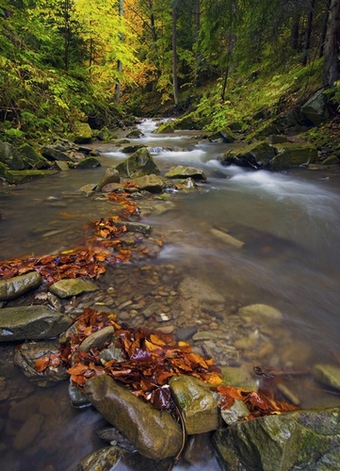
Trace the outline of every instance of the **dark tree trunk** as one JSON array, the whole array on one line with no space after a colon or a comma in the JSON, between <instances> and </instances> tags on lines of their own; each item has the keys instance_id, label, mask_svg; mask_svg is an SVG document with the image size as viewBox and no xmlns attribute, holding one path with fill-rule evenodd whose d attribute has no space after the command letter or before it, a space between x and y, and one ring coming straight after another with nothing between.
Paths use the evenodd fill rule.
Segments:
<instances>
[{"instance_id":1,"label":"dark tree trunk","mask_svg":"<svg viewBox=\"0 0 340 471\"><path fill-rule=\"evenodd\" d=\"M173 66L173 87L174 103L177 107L179 100L178 77L178 70L177 72L178 67L177 46L177 9L175 5L172 9L172 44Z\"/></svg>"},{"instance_id":2,"label":"dark tree trunk","mask_svg":"<svg viewBox=\"0 0 340 471\"><path fill-rule=\"evenodd\" d=\"M291 43L293 50L299 51L300 49L300 36L299 38L300 32L300 16L301 18L300 12L296 11L295 11L292 19L291 32Z\"/></svg>"},{"instance_id":3,"label":"dark tree trunk","mask_svg":"<svg viewBox=\"0 0 340 471\"><path fill-rule=\"evenodd\" d=\"M321 33L320 43L318 56L319 58L323 57L324 53L324 48L326 37L329 14L329 11L331 0L328 0L326 10L324 16L322 34Z\"/></svg>"},{"instance_id":4,"label":"dark tree trunk","mask_svg":"<svg viewBox=\"0 0 340 471\"><path fill-rule=\"evenodd\" d=\"M304 66L308 63L307 62L310 46L311 35L312 31L314 14L315 0L310 0L310 7L308 15L308 19L306 31L305 36L305 40L304 53L302 61L302 65Z\"/></svg>"},{"instance_id":5,"label":"dark tree trunk","mask_svg":"<svg viewBox=\"0 0 340 471\"><path fill-rule=\"evenodd\" d=\"M340 73L338 56L339 50L340 9L340 0L331 0L328 19L326 37L324 49L324 64L323 85L327 87L333 86L335 81L339 79Z\"/></svg>"}]
</instances>

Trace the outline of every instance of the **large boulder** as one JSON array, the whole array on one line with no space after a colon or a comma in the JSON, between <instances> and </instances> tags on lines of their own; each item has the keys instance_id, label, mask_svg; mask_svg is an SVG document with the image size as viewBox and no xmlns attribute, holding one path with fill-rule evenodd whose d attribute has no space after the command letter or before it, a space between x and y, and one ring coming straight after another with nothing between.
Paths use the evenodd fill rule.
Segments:
<instances>
[{"instance_id":1,"label":"large boulder","mask_svg":"<svg viewBox=\"0 0 340 471\"><path fill-rule=\"evenodd\" d=\"M141 148L136 152L122 162L116 166L116 168L120 175L125 178L135 178L147 175L153 174L158 175L160 172L151 155L147 148Z\"/></svg>"},{"instance_id":2,"label":"large boulder","mask_svg":"<svg viewBox=\"0 0 340 471\"><path fill-rule=\"evenodd\" d=\"M340 408L332 408L330 409L319 410L296 411L280 415L271 415L251 420L240 421L231 425L227 428L221 428L214 434L213 441L222 459L230 471L277 471L288 471L297 469L320 470L335 470L340 469Z\"/></svg>"},{"instance_id":3,"label":"large boulder","mask_svg":"<svg viewBox=\"0 0 340 471\"><path fill-rule=\"evenodd\" d=\"M0 341L34 340L54 338L69 327L72 322L65 314L53 310L47 306L42 305L27 306L4 308L0 309Z\"/></svg>"},{"instance_id":4,"label":"large boulder","mask_svg":"<svg viewBox=\"0 0 340 471\"><path fill-rule=\"evenodd\" d=\"M41 276L38 272L34 271L29 273L21 275L5 280L0 280L0 301L14 299L22 295L27 292L32 290L36 288L41 284L42 280Z\"/></svg>"},{"instance_id":5,"label":"large boulder","mask_svg":"<svg viewBox=\"0 0 340 471\"><path fill-rule=\"evenodd\" d=\"M13 146L9 143L0 141L0 162L4 164L8 169L13 170L22 170L26 167L23 159L23 155Z\"/></svg>"},{"instance_id":6,"label":"large boulder","mask_svg":"<svg viewBox=\"0 0 340 471\"><path fill-rule=\"evenodd\" d=\"M308 143L283 143L274 145L275 150L277 155L270 161L269 166L270 170L282 170L290 168L317 162L318 154L316 146Z\"/></svg>"},{"instance_id":7,"label":"large boulder","mask_svg":"<svg viewBox=\"0 0 340 471\"><path fill-rule=\"evenodd\" d=\"M152 174L148 175L145 175L134 179L133 182L140 190L143 190L148 191L152 193L162 193L167 186L166 183L162 177Z\"/></svg>"},{"instance_id":8,"label":"large boulder","mask_svg":"<svg viewBox=\"0 0 340 471\"><path fill-rule=\"evenodd\" d=\"M310 121L313 125L317 125L325 121L329 116L327 105L327 98L325 94L323 88L314 94L301 108L301 112L304 117Z\"/></svg>"},{"instance_id":9,"label":"large boulder","mask_svg":"<svg viewBox=\"0 0 340 471\"><path fill-rule=\"evenodd\" d=\"M50 168L50 164L47 159L46 159L32 147L28 144L24 144L18 148L19 151L23 156L26 168L43 169Z\"/></svg>"},{"instance_id":10,"label":"large boulder","mask_svg":"<svg viewBox=\"0 0 340 471\"><path fill-rule=\"evenodd\" d=\"M265 141L260 142L248 145L249 146L236 147L230 150L226 153L222 155L219 159L222 164L226 166L230 165L234 165L256 169L266 168L270 161L274 158L276 153L274 148Z\"/></svg>"},{"instance_id":11,"label":"large boulder","mask_svg":"<svg viewBox=\"0 0 340 471\"><path fill-rule=\"evenodd\" d=\"M186 431L188 435L199 434L217 430L219 423L219 416L217 400L206 384L191 376L179 376L171 378L170 383L172 394L181 412L183 418Z\"/></svg>"},{"instance_id":12,"label":"large boulder","mask_svg":"<svg viewBox=\"0 0 340 471\"><path fill-rule=\"evenodd\" d=\"M92 140L92 130L89 124L88 123L84 123L78 122L75 126L74 137L73 139L76 144L90 143Z\"/></svg>"},{"instance_id":13,"label":"large boulder","mask_svg":"<svg viewBox=\"0 0 340 471\"><path fill-rule=\"evenodd\" d=\"M149 458L156 460L161 460L176 455L181 447L182 435L181 429L175 420L165 411L160 412L151 405L136 397L126 388L120 385L113 379L106 375L102 375L89 379L86 383L84 389L86 394L93 405L104 417L109 423L115 427L122 433L133 443L140 454Z\"/></svg>"},{"instance_id":14,"label":"large boulder","mask_svg":"<svg viewBox=\"0 0 340 471\"><path fill-rule=\"evenodd\" d=\"M177 165L177 166L170 169L165 175L166 178L175 179L185 179L189 177L190 177L195 180L204 181L206 181L207 178L203 171L195 168L193 167L188 167L181 165Z\"/></svg>"},{"instance_id":15,"label":"large boulder","mask_svg":"<svg viewBox=\"0 0 340 471\"><path fill-rule=\"evenodd\" d=\"M119 173L116 168L108 167L110 168L106 168L105 172L102 178L96 188L97 191L101 191L104 187L105 186L110 183L119 183L120 181L120 177Z\"/></svg>"},{"instance_id":16,"label":"large boulder","mask_svg":"<svg viewBox=\"0 0 340 471\"><path fill-rule=\"evenodd\" d=\"M16 185L25 183L39 179L48 176L54 175L58 173L58 170L54 170L7 170L4 176L7 181L12 184L16 184Z\"/></svg>"}]
</instances>

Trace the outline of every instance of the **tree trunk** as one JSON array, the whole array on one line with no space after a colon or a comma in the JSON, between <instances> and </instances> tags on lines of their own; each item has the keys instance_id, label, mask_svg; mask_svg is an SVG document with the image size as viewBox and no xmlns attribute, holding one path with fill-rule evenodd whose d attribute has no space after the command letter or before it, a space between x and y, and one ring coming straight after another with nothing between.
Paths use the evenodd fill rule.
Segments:
<instances>
[{"instance_id":1,"label":"tree trunk","mask_svg":"<svg viewBox=\"0 0 340 471\"><path fill-rule=\"evenodd\" d=\"M291 32L291 43L293 50L298 51L300 50L300 40L299 36L300 32L300 13L299 11L295 11L292 19Z\"/></svg>"},{"instance_id":2,"label":"tree trunk","mask_svg":"<svg viewBox=\"0 0 340 471\"><path fill-rule=\"evenodd\" d=\"M304 66L308 63L307 62L310 46L311 35L312 31L314 14L315 0L310 0L310 7L308 15L308 19L306 31L305 35L305 40L304 53L302 61L302 65Z\"/></svg>"},{"instance_id":3,"label":"tree trunk","mask_svg":"<svg viewBox=\"0 0 340 471\"><path fill-rule=\"evenodd\" d=\"M340 75L339 70L339 62L338 58L339 46L340 10L340 0L331 0L327 28L324 50L324 62L323 85L327 87L333 86L335 81L338 80Z\"/></svg>"},{"instance_id":4,"label":"tree trunk","mask_svg":"<svg viewBox=\"0 0 340 471\"><path fill-rule=\"evenodd\" d=\"M324 53L324 49L326 37L328 21L329 16L329 12L331 0L328 0L327 3L326 10L324 14L323 26L321 35L319 48L318 55L319 58L323 57Z\"/></svg>"},{"instance_id":5,"label":"tree trunk","mask_svg":"<svg viewBox=\"0 0 340 471\"><path fill-rule=\"evenodd\" d=\"M175 5L172 9L172 45L173 67L173 87L174 103L177 107L179 100L178 77L177 68L178 70L177 44L177 9Z\"/></svg>"},{"instance_id":6,"label":"tree trunk","mask_svg":"<svg viewBox=\"0 0 340 471\"><path fill-rule=\"evenodd\" d=\"M70 2L69 0L65 0L64 3L64 63L65 71L68 72L70 63L70 59L69 55L71 36L70 15Z\"/></svg>"},{"instance_id":7,"label":"tree trunk","mask_svg":"<svg viewBox=\"0 0 340 471\"><path fill-rule=\"evenodd\" d=\"M115 89L115 101L118 105L120 99L121 87L120 81L118 77ZM124 15L124 0L118 0L118 12L120 18ZM119 59L117 62L117 70L120 75L122 71L122 63ZM119 41L123 41L123 37L121 36Z\"/></svg>"}]
</instances>

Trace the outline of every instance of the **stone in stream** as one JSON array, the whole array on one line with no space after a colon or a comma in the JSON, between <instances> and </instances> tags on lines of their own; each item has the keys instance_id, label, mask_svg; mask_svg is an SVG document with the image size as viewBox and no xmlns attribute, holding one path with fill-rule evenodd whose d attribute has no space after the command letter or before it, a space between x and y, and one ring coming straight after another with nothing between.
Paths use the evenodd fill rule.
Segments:
<instances>
[{"instance_id":1,"label":"stone in stream","mask_svg":"<svg viewBox=\"0 0 340 471\"><path fill-rule=\"evenodd\" d=\"M141 190L149 191L151 193L162 193L167 186L167 185L164 179L154 174L148 174L150 175L139 176L141 177L134 178L133 183Z\"/></svg>"},{"instance_id":2,"label":"stone in stream","mask_svg":"<svg viewBox=\"0 0 340 471\"><path fill-rule=\"evenodd\" d=\"M84 352L89 352L93 348L103 348L104 344L113 340L115 330L113 326L108 326L104 328L93 333L87 337L82 342L79 347L79 351Z\"/></svg>"},{"instance_id":3,"label":"stone in stream","mask_svg":"<svg viewBox=\"0 0 340 471\"><path fill-rule=\"evenodd\" d=\"M78 469L81 471L111 471L114 469L121 459L122 454L122 450L115 446L108 446L110 447L105 447L90 453L83 458L79 464Z\"/></svg>"},{"instance_id":4,"label":"stone in stream","mask_svg":"<svg viewBox=\"0 0 340 471\"><path fill-rule=\"evenodd\" d=\"M6 308L0 309L0 341L31 340L49 339L55 337L68 328L72 323L71 319L61 312L55 311L47 306L41 305L33 305L31 306L25 306Z\"/></svg>"},{"instance_id":5,"label":"stone in stream","mask_svg":"<svg viewBox=\"0 0 340 471\"><path fill-rule=\"evenodd\" d=\"M166 179L167 178L176 179L181 179L190 177L195 180L204 181L208 180L207 179L207 178L203 171L192 167L188 167L180 165L177 166L172 168L165 174Z\"/></svg>"},{"instance_id":6,"label":"stone in stream","mask_svg":"<svg viewBox=\"0 0 340 471\"><path fill-rule=\"evenodd\" d=\"M149 151L145 148L141 148L136 152L122 162L116 166L116 168L120 175L125 178L135 178L147 175L153 174L158 175L160 172L151 155Z\"/></svg>"},{"instance_id":7,"label":"stone in stream","mask_svg":"<svg viewBox=\"0 0 340 471\"><path fill-rule=\"evenodd\" d=\"M282 318L281 312L275 308L271 306L263 304L252 304L254 305L249 305L242 307L238 310L238 315L242 317L249 317L257 320L272 322L280 322Z\"/></svg>"},{"instance_id":8,"label":"stone in stream","mask_svg":"<svg viewBox=\"0 0 340 471\"><path fill-rule=\"evenodd\" d=\"M180 427L174 419L165 411L160 411L154 408L151 404L147 403L136 397L127 389L119 384L113 379L107 375L103 375L89 379L86 383L84 389L89 399L93 405L104 417L109 423L115 427L133 443L140 454L149 458L156 460L162 460L175 455L181 449L182 433Z\"/></svg>"},{"instance_id":9,"label":"stone in stream","mask_svg":"<svg viewBox=\"0 0 340 471\"><path fill-rule=\"evenodd\" d=\"M340 390L340 367L335 365L329 364L317 364L313 366L312 372L313 378L317 381L323 384L335 389Z\"/></svg>"},{"instance_id":10,"label":"stone in stream","mask_svg":"<svg viewBox=\"0 0 340 471\"><path fill-rule=\"evenodd\" d=\"M38 360L44 357L49 357L53 352L57 357L60 345L58 341L41 341L37 342L33 341L34 342L27 342L21 345L16 351L14 357L14 364L21 369L25 376L32 382L41 387L45 387L54 386L55 384L68 378L68 374L64 365L60 361L60 364L56 366L48 366L43 372L37 372L35 367Z\"/></svg>"},{"instance_id":11,"label":"stone in stream","mask_svg":"<svg viewBox=\"0 0 340 471\"><path fill-rule=\"evenodd\" d=\"M325 470L340 470L340 407L322 410L312 410L296 411L278 415L270 415L250 420L240 421L229 426L218 430L214 435L213 440L221 458L230 471L238 471L242 470L253 471L275 471L279 470L286 471L305 469L318 471Z\"/></svg>"},{"instance_id":12,"label":"stone in stream","mask_svg":"<svg viewBox=\"0 0 340 471\"><path fill-rule=\"evenodd\" d=\"M35 271L21 275L5 280L0 280L0 300L9 300L14 299L24 294L29 291L36 289L40 285L42 281L41 275L38 272Z\"/></svg>"},{"instance_id":13,"label":"stone in stream","mask_svg":"<svg viewBox=\"0 0 340 471\"><path fill-rule=\"evenodd\" d=\"M106 169L102 178L98 184L96 188L97 191L101 191L104 186L110 183L119 183L120 181L120 175L117 169L116 169L112 167Z\"/></svg>"},{"instance_id":14,"label":"stone in stream","mask_svg":"<svg viewBox=\"0 0 340 471\"><path fill-rule=\"evenodd\" d=\"M95 291L99 289L96 284L91 281L78 278L72 278L70 279L66 279L60 280L52 284L49 288L50 292L62 298L65 298L78 295L85 292Z\"/></svg>"},{"instance_id":15,"label":"stone in stream","mask_svg":"<svg viewBox=\"0 0 340 471\"><path fill-rule=\"evenodd\" d=\"M187 434L190 435L205 433L215 430L219 427L219 417L217 400L206 384L191 376L174 376L169 382L172 394L182 414Z\"/></svg>"}]
</instances>

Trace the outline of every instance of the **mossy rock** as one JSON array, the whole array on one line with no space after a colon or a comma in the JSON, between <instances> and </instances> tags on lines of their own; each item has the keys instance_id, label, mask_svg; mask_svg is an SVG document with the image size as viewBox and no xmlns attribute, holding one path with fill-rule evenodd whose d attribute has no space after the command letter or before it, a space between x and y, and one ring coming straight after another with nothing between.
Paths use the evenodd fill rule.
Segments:
<instances>
[{"instance_id":1,"label":"mossy rock","mask_svg":"<svg viewBox=\"0 0 340 471\"><path fill-rule=\"evenodd\" d=\"M125 178L135 178L147 175L153 174L158 175L160 172L147 148L141 148L136 152L122 162L116 166L116 168L121 176Z\"/></svg>"},{"instance_id":2,"label":"mossy rock","mask_svg":"<svg viewBox=\"0 0 340 471\"><path fill-rule=\"evenodd\" d=\"M22 154L13 146L9 143L0 141L0 163L4 164L11 170L23 170L25 167L25 165Z\"/></svg>"},{"instance_id":3,"label":"mossy rock","mask_svg":"<svg viewBox=\"0 0 340 471\"><path fill-rule=\"evenodd\" d=\"M80 122L76 124L74 134L74 143L79 144L90 143L92 140L92 130L88 123L80 123Z\"/></svg>"},{"instance_id":4,"label":"mossy rock","mask_svg":"<svg viewBox=\"0 0 340 471\"><path fill-rule=\"evenodd\" d=\"M77 164L75 168L78 169L86 169L95 168L101 166L101 165L98 159L94 157L86 157Z\"/></svg>"},{"instance_id":5,"label":"mossy rock","mask_svg":"<svg viewBox=\"0 0 340 471\"><path fill-rule=\"evenodd\" d=\"M155 132L161 134L165 133L163 134L173 133L174 131L174 124L172 120L171 122L167 122L163 123L159 126Z\"/></svg>"},{"instance_id":6,"label":"mossy rock","mask_svg":"<svg viewBox=\"0 0 340 471\"><path fill-rule=\"evenodd\" d=\"M37 152L34 148L27 144L24 144L18 148L19 152L23 155L24 162L26 168L32 167L37 170L42 169L50 168L50 164L48 160L44 158L41 154Z\"/></svg>"},{"instance_id":7,"label":"mossy rock","mask_svg":"<svg viewBox=\"0 0 340 471\"><path fill-rule=\"evenodd\" d=\"M315 163L318 159L318 154L317 149L314 145L307 143L281 143L273 146L277 153L278 158L271 162L271 169L278 170L276 162L280 161L282 163L283 161L290 162L290 166L285 168L295 167L309 163Z\"/></svg>"},{"instance_id":8,"label":"mossy rock","mask_svg":"<svg viewBox=\"0 0 340 471\"><path fill-rule=\"evenodd\" d=\"M53 175L59 172L56 170L16 170L18 171L12 170L8 170L4 176L7 181L12 184L21 184L29 182L34 180Z\"/></svg>"}]
</instances>

